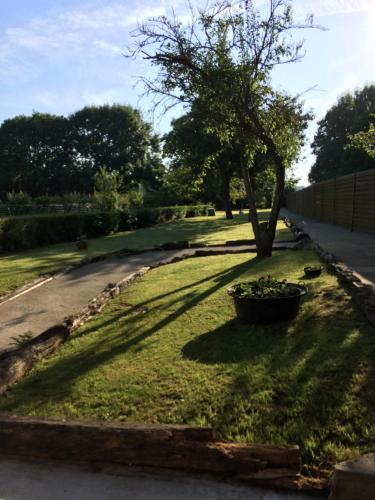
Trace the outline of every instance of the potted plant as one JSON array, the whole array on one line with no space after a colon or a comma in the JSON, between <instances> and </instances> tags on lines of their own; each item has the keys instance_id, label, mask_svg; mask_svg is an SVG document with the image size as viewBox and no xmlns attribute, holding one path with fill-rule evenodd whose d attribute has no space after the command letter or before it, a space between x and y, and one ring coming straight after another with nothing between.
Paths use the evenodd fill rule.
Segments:
<instances>
[{"instance_id":1,"label":"potted plant","mask_svg":"<svg viewBox=\"0 0 375 500\"><path fill-rule=\"evenodd\" d=\"M86 238L86 235L82 235L78 237L76 241L76 246L79 251L83 251L87 250L88 246L88 242Z\"/></svg>"},{"instance_id":2,"label":"potted plant","mask_svg":"<svg viewBox=\"0 0 375 500\"><path fill-rule=\"evenodd\" d=\"M228 289L228 293L234 300L237 317L252 323L271 323L284 320L291 320L297 315L299 310L301 297L307 293L306 285L291 283L285 280L279 281L269 276L260 278L256 281L242 282L234 285Z\"/></svg>"},{"instance_id":3,"label":"potted plant","mask_svg":"<svg viewBox=\"0 0 375 500\"><path fill-rule=\"evenodd\" d=\"M317 277L321 275L322 271L322 267L320 266L308 266L304 268L305 275L308 277Z\"/></svg>"}]
</instances>

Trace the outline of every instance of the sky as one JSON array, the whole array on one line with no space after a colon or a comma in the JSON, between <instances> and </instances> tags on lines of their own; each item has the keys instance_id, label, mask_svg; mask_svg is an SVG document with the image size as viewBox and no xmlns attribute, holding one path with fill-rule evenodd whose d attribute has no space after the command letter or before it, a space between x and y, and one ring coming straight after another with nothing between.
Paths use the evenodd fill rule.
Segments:
<instances>
[{"instance_id":1,"label":"sky","mask_svg":"<svg viewBox=\"0 0 375 500\"><path fill-rule=\"evenodd\" d=\"M170 13L172 6L178 15L186 16L186 0L63 0L0 0L0 121L21 114L30 114L35 111L66 115L90 104L124 103L140 108L145 119L152 122L157 132L164 133L169 129L171 118L182 112L177 108L168 114L150 113L151 103L149 98L142 97L143 89L137 81L139 76L149 74L150 68L145 61L128 59L122 56L132 40L131 35L138 22L153 16ZM296 19L303 20L309 12L314 14L316 23L325 27L327 31L307 30L295 34L305 39L306 55L302 62L280 67L274 72L273 81L276 87L295 94L303 93L306 110L312 110L315 117L307 132L307 144L294 171L302 186L308 184L307 176L314 159L309 146L316 132L317 122L343 93L375 82L375 0L294 0L293 5ZM266 0L255 0L261 9ZM206 0L195 0L203 5ZM314 90L303 92L315 86Z\"/></svg>"}]
</instances>

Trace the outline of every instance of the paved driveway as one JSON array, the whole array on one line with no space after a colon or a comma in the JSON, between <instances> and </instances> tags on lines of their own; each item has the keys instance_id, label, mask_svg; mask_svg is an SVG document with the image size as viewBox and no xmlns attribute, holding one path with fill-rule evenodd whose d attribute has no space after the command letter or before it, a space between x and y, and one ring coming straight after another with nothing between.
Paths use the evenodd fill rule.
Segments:
<instances>
[{"instance_id":1,"label":"paved driveway","mask_svg":"<svg viewBox=\"0 0 375 500\"><path fill-rule=\"evenodd\" d=\"M202 478L198 476L181 474L175 472L161 471L152 473L118 466L104 466L100 472L93 473L89 466L75 466L57 462L42 462L3 458L0 457L0 500L11 500L249 500L308 500L312 498L318 500L323 497L314 497L286 492L279 492L242 485L222 482L218 480Z\"/></svg>"},{"instance_id":2,"label":"paved driveway","mask_svg":"<svg viewBox=\"0 0 375 500\"><path fill-rule=\"evenodd\" d=\"M358 232L354 232L336 225L320 222L295 214L283 209L280 214L287 217L306 231L314 241L320 245L324 250L336 256L353 270L357 272L375 284L375 235Z\"/></svg>"}]
</instances>

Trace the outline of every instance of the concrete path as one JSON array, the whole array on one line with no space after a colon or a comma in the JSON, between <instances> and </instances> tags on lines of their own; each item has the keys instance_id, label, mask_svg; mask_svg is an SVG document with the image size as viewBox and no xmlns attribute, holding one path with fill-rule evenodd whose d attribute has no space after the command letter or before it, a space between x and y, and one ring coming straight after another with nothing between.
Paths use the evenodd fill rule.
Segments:
<instances>
[{"instance_id":1,"label":"concrete path","mask_svg":"<svg viewBox=\"0 0 375 500\"><path fill-rule=\"evenodd\" d=\"M353 270L357 272L375 284L375 235L358 232L354 232L336 225L320 222L295 214L283 209L280 214L287 217L306 231L314 241L320 245L324 250L336 256Z\"/></svg>"},{"instance_id":2,"label":"concrete path","mask_svg":"<svg viewBox=\"0 0 375 500\"><path fill-rule=\"evenodd\" d=\"M100 472L93 473L89 467L68 465L62 463L40 462L30 462L16 459L0 458L0 500L7 500L186 500L309 500L313 497L304 495L285 492L279 492L242 485L226 483L216 480L159 471L153 474L143 471L110 466L103 467ZM313 496L315 500L323 497Z\"/></svg>"},{"instance_id":3,"label":"concrete path","mask_svg":"<svg viewBox=\"0 0 375 500\"><path fill-rule=\"evenodd\" d=\"M110 283L116 283L127 276L146 266L154 266L162 262L168 262L177 256L193 254L197 249L184 249L186 250L153 251L117 258L106 259L95 263L85 265L59 276L37 288L33 289L0 304L0 351L7 348L12 347L13 338L28 332L35 336L58 323L62 322L64 318L81 310ZM254 249L254 246L240 246L238 247L216 247L215 250L220 249L229 253ZM293 246L293 243L276 243L275 246ZM209 252L213 248L202 248L198 249Z\"/></svg>"}]
</instances>

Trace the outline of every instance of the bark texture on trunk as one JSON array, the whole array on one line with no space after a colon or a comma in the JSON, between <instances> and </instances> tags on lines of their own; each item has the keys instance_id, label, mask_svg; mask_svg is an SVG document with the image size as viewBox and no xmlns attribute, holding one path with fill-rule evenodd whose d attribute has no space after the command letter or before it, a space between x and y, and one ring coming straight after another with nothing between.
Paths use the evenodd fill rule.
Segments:
<instances>
[{"instance_id":1,"label":"bark texture on trunk","mask_svg":"<svg viewBox=\"0 0 375 500\"><path fill-rule=\"evenodd\" d=\"M227 219L233 219L233 215L232 210L230 195L230 177L224 175L223 180L222 195L225 213Z\"/></svg>"},{"instance_id":2,"label":"bark texture on trunk","mask_svg":"<svg viewBox=\"0 0 375 500\"><path fill-rule=\"evenodd\" d=\"M251 222L255 238L258 257L268 257L272 256L273 243L274 241L279 213L282 203L285 184L285 168L283 160L279 154L273 141L266 133L259 122L254 118L258 128L258 136L266 146L275 164L276 182L272 206L270 215L268 221L260 223L257 214L256 209L254 192L250 177L248 161L245 154L241 160L241 170L245 186L249 208L249 218Z\"/></svg>"}]
</instances>

